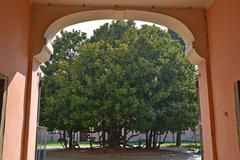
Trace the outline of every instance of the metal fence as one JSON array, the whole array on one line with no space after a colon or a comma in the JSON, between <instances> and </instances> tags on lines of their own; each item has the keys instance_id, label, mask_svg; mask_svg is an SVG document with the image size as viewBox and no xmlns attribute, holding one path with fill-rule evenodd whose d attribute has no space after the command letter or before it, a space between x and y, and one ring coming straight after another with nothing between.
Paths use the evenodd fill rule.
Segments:
<instances>
[{"instance_id":1,"label":"metal fence","mask_svg":"<svg viewBox=\"0 0 240 160\"><path fill-rule=\"evenodd\" d=\"M34 159L39 160L46 160L47 143L47 129L46 127L38 126L37 129L36 145L36 158Z\"/></svg>"}]
</instances>

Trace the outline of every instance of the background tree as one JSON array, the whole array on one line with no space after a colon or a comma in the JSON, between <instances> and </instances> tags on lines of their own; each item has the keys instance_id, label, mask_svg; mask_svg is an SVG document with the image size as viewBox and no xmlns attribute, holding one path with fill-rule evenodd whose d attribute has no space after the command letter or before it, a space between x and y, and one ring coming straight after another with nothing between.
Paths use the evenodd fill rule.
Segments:
<instances>
[{"instance_id":1,"label":"background tree","mask_svg":"<svg viewBox=\"0 0 240 160\"><path fill-rule=\"evenodd\" d=\"M41 66L44 76L43 94L41 104L41 116L40 125L45 125L51 130L57 129L67 131L70 138L69 144L68 148L72 148L72 136L74 132L79 130L83 128L81 124L83 115L80 110L76 109L81 109L77 103L78 98L74 95L75 89L75 85L73 82L71 70L69 69L78 53L76 51L77 46L85 43L86 39L86 34L79 31L74 30L71 32L61 31L59 36L57 36L53 43L54 54L50 58L50 60Z\"/></svg>"}]
</instances>

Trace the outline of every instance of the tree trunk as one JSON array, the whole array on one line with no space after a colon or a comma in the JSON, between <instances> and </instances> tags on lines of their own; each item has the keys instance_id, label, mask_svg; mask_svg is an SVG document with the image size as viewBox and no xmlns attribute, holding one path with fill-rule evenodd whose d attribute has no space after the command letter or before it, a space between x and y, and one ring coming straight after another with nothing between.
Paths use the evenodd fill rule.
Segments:
<instances>
[{"instance_id":1,"label":"tree trunk","mask_svg":"<svg viewBox=\"0 0 240 160\"><path fill-rule=\"evenodd\" d=\"M158 144L157 148L160 148L161 144L161 136L159 132L158 140Z\"/></svg>"},{"instance_id":2,"label":"tree trunk","mask_svg":"<svg viewBox=\"0 0 240 160\"><path fill-rule=\"evenodd\" d=\"M171 138L173 138L173 142L175 142L175 132L172 132L173 137Z\"/></svg>"},{"instance_id":3,"label":"tree trunk","mask_svg":"<svg viewBox=\"0 0 240 160\"><path fill-rule=\"evenodd\" d=\"M69 148L72 149L73 147L73 138L72 131L68 131L69 139Z\"/></svg>"},{"instance_id":4,"label":"tree trunk","mask_svg":"<svg viewBox=\"0 0 240 160\"><path fill-rule=\"evenodd\" d=\"M63 137L63 135L61 131L57 131L59 132L59 136L61 140Z\"/></svg>"},{"instance_id":5,"label":"tree trunk","mask_svg":"<svg viewBox=\"0 0 240 160\"><path fill-rule=\"evenodd\" d=\"M124 128L123 139L123 148L125 149L126 148L127 140L127 130L128 129Z\"/></svg>"},{"instance_id":6,"label":"tree trunk","mask_svg":"<svg viewBox=\"0 0 240 160\"><path fill-rule=\"evenodd\" d=\"M148 139L148 131L146 131L146 137L145 141L146 149L148 149L149 143L148 145L149 140Z\"/></svg>"},{"instance_id":7,"label":"tree trunk","mask_svg":"<svg viewBox=\"0 0 240 160\"><path fill-rule=\"evenodd\" d=\"M156 149L157 143L157 132L155 130L153 133L153 149Z\"/></svg>"},{"instance_id":8,"label":"tree trunk","mask_svg":"<svg viewBox=\"0 0 240 160\"><path fill-rule=\"evenodd\" d=\"M106 148L106 133L104 129L102 131L102 147L105 148Z\"/></svg>"},{"instance_id":9,"label":"tree trunk","mask_svg":"<svg viewBox=\"0 0 240 160\"><path fill-rule=\"evenodd\" d=\"M68 148L67 143L66 136L66 132L67 131L63 130L63 137L64 143L63 141L65 148Z\"/></svg>"},{"instance_id":10,"label":"tree trunk","mask_svg":"<svg viewBox=\"0 0 240 160\"><path fill-rule=\"evenodd\" d=\"M81 132L83 131L79 131L78 134L78 139L79 143L81 140L80 136L81 138Z\"/></svg>"},{"instance_id":11,"label":"tree trunk","mask_svg":"<svg viewBox=\"0 0 240 160\"><path fill-rule=\"evenodd\" d=\"M117 142L116 142L118 146L119 148L121 143L122 132L123 128L119 128L118 131L117 140L116 138Z\"/></svg>"},{"instance_id":12,"label":"tree trunk","mask_svg":"<svg viewBox=\"0 0 240 160\"><path fill-rule=\"evenodd\" d=\"M176 142L176 146L179 147L181 146L181 131L177 131Z\"/></svg>"},{"instance_id":13,"label":"tree trunk","mask_svg":"<svg viewBox=\"0 0 240 160\"><path fill-rule=\"evenodd\" d=\"M66 132L67 131L63 130L63 139L66 140Z\"/></svg>"},{"instance_id":14,"label":"tree trunk","mask_svg":"<svg viewBox=\"0 0 240 160\"><path fill-rule=\"evenodd\" d=\"M90 150L92 150L93 146L92 142L93 144L92 134L91 132L89 138Z\"/></svg>"},{"instance_id":15,"label":"tree trunk","mask_svg":"<svg viewBox=\"0 0 240 160\"><path fill-rule=\"evenodd\" d=\"M149 136L149 141L148 146L149 144L148 148L151 149L152 147L152 143L153 135L153 131L151 129Z\"/></svg>"},{"instance_id":16,"label":"tree trunk","mask_svg":"<svg viewBox=\"0 0 240 160\"><path fill-rule=\"evenodd\" d=\"M118 127L117 129L116 124L115 124L110 128L108 142L108 147L111 149L115 149L119 147L118 145L119 139L118 134L119 136Z\"/></svg>"}]
</instances>

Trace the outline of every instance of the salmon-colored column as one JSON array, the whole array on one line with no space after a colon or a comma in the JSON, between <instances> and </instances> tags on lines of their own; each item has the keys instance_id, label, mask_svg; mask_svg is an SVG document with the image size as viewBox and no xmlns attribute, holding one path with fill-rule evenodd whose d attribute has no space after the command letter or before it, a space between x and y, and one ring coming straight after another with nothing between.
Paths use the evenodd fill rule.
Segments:
<instances>
[{"instance_id":1,"label":"salmon-colored column","mask_svg":"<svg viewBox=\"0 0 240 160\"><path fill-rule=\"evenodd\" d=\"M212 93L214 109L215 120L216 136L217 150L218 160L239 160L240 158L239 143L237 131L236 114L236 109L234 87L234 82L240 79L240 0L216 0L210 7L207 12L209 41L209 49L211 73L212 87Z\"/></svg>"},{"instance_id":2,"label":"salmon-colored column","mask_svg":"<svg viewBox=\"0 0 240 160\"><path fill-rule=\"evenodd\" d=\"M204 155L204 159L209 160L217 160L216 153L215 131L214 113L213 108L211 101L211 88L209 76L208 68L206 60L205 60L198 65L199 73L199 77L198 81L199 87L200 105L201 111L201 118L202 128L203 146L204 152L203 150Z\"/></svg>"},{"instance_id":3,"label":"salmon-colored column","mask_svg":"<svg viewBox=\"0 0 240 160\"><path fill-rule=\"evenodd\" d=\"M25 160L31 160L35 159L36 138L37 124L39 95L39 83L41 76L41 72L39 66L41 65L33 59L32 59L29 64L30 65L29 70L29 76L30 76L28 80L28 91L26 108L25 113L24 130L23 149L23 154L22 159Z\"/></svg>"}]
</instances>

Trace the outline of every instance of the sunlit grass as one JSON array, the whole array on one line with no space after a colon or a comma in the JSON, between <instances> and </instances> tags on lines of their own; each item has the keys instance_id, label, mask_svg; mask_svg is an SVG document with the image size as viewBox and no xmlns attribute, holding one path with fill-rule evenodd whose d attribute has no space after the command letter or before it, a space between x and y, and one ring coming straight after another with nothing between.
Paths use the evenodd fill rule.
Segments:
<instances>
[{"instance_id":1,"label":"sunlit grass","mask_svg":"<svg viewBox=\"0 0 240 160\"><path fill-rule=\"evenodd\" d=\"M197 149L201 148L201 146L199 142L195 143L196 142L182 142L182 143L181 147L188 148L192 148ZM60 142L48 142L47 144L47 148L62 148L62 146ZM90 143L88 141L84 141L79 143L80 148L90 148ZM162 143L161 147L176 147L175 143L173 142L167 142L163 144ZM137 142L131 142L128 144L135 146L133 147L137 147L140 144ZM93 147L98 148L100 147L100 145L96 143L93 143ZM142 143L141 145L142 147L144 143Z\"/></svg>"}]
</instances>

